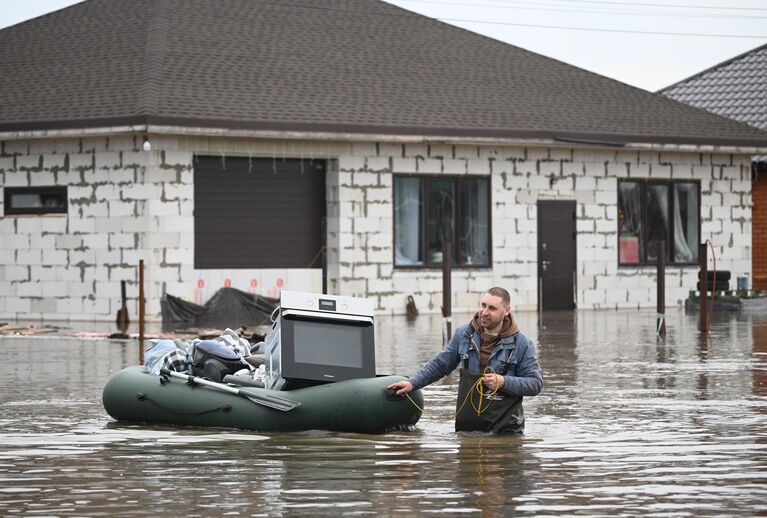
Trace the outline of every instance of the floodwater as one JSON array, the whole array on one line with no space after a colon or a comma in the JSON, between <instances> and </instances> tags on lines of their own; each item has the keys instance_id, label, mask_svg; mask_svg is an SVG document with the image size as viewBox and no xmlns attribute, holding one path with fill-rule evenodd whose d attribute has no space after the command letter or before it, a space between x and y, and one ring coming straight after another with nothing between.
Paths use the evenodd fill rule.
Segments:
<instances>
[{"instance_id":1,"label":"floodwater","mask_svg":"<svg viewBox=\"0 0 767 518\"><path fill-rule=\"evenodd\" d=\"M112 373L137 362L137 343L69 337L0 337L0 516L142 516L162 514L193 516L407 515L550 516L576 515L743 516L767 514L767 315L715 315L709 339L700 336L694 316L671 310L666 341L656 341L654 311L602 311L544 315L519 313L520 326L538 345L544 376L544 393L525 400L527 431L522 438L453 433L456 374L425 389L425 413L413 431L368 435L314 431L286 434L262 434L248 431L150 426L114 422L102 409L101 390ZM413 323L398 317L377 319L377 372L407 374L440 349L440 317L421 315ZM469 318L453 317L458 324Z\"/></svg>"}]
</instances>

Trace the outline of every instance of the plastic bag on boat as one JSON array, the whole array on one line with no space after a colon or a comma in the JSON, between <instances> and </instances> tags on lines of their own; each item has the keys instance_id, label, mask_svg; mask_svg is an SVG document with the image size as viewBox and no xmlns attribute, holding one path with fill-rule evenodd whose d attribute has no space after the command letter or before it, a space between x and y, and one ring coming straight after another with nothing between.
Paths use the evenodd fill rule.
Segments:
<instances>
[{"instance_id":1,"label":"plastic bag on boat","mask_svg":"<svg viewBox=\"0 0 767 518\"><path fill-rule=\"evenodd\" d=\"M161 367L181 372L189 372L190 361L189 354L189 346L185 343L179 340L171 340L165 339L161 340L153 339L144 354L144 365L147 372L159 376Z\"/></svg>"}]
</instances>

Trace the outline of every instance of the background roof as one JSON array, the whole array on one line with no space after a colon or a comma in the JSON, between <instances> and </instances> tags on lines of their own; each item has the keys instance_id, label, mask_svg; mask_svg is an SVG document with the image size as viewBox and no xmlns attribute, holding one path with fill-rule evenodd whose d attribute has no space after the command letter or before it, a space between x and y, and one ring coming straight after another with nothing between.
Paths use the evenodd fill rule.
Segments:
<instances>
[{"instance_id":1,"label":"background roof","mask_svg":"<svg viewBox=\"0 0 767 518\"><path fill-rule=\"evenodd\" d=\"M743 122L760 129L767 129L767 44L766 44L707 69L679 82L662 89L659 93L682 102Z\"/></svg>"},{"instance_id":2,"label":"background roof","mask_svg":"<svg viewBox=\"0 0 767 518\"><path fill-rule=\"evenodd\" d=\"M489 137L556 138L613 141L767 146L767 133L484 36L460 29L376 0L132 0L91 0L0 31L0 131L144 124L168 124L198 127Z\"/></svg>"}]
</instances>

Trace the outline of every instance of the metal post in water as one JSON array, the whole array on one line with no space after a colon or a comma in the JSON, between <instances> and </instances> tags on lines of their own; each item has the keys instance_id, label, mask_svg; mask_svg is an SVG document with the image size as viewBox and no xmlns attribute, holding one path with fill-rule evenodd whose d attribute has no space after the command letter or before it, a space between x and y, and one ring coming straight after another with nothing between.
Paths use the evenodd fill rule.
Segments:
<instances>
[{"instance_id":1,"label":"metal post in water","mask_svg":"<svg viewBox=\"0 0 767 518\"><path fill-rule=\"evenodd\" d=\"M446 344L450 340L452 332L451 327L451 270L452 264L451 247L452 249L451 241L443 241L442 251L443 265L443 302L442 306L443 320L443 343Z\"/></svg>"},{"instance_id":2,"label":"metal post in water","mask_svg":"<svg viewBox=\"0 0 767 518\"><path fill-rule=\"evenodd\" d=\"M541 317L542 313L542 301L543 297L542 282L542 277L539 277L538 302L538 306L539 318Z\"/></svg>"},{"instance_id":3,"label":"metal post in water","mask_svg":"<svg viewBox=\"0 0 767 518\"><path fill-rule=\"evenodd\" d=\"M665 338L666 334L665 311L665 241L662 240L657 243L657 306L656 329L656 336Z\"/></svg>"},{"instance_id":4,"label":"metal post in water","mask_svg":"<svg viewBox=\"0 0 767 518\"><path fill-rule=\"evenodd\" d=\"M143 365L144 361L144 343L145 309L144 282L144 261L140 259L139 264L139 337L138 341L139 349L139 364Z\"/></svg>"},{"instance_id":5,"label":"metal post in water","mask_svg":"<svg viewBox=\"0 0 767 518\"><path fill-rule=\"evenodd\" d=\"M704 243L699 245L699 285L700 289L699 304L699 330L706 332L708 331L708 318L707 295L708 289L707 276L707 245Z\"/></svg>"}]
</instances>

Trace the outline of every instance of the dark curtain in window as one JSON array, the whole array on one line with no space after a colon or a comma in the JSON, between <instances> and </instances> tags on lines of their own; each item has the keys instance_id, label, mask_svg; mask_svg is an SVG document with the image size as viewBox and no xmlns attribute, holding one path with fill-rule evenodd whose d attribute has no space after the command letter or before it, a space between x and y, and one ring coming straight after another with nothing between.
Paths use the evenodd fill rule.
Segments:
<instances>
[{"instance_id":1,"label":"dark curtain in window","mask_svg":"<svg viewBox=\"0 0 767 518\"><path fill-rule=\"evenodd\" d=\"M657 243L664 240L668 246L669 233L669 199L668 195L669 189L668 185L660 184L648 184L646 187L646 219L647 223L646 227L647 231L646 240L647 245L646 252L647 261L653 262L657 261Z\"/></svg>"}]
</instances>

